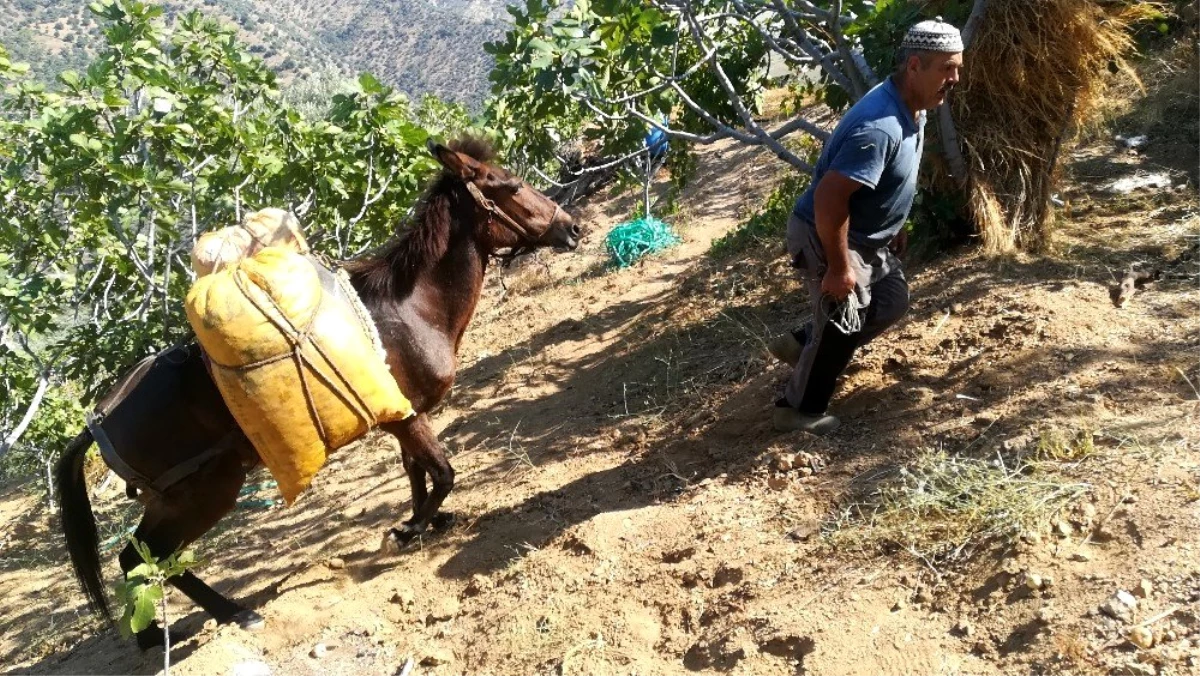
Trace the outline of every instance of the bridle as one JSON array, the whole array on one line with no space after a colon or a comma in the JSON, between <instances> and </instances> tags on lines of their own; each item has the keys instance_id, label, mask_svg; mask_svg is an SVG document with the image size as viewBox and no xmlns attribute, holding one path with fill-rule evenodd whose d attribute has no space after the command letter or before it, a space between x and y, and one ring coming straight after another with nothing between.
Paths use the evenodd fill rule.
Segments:
<instances>
[{"instance_id":1,"label":"bridle","mask_svg":"<svg viewBox=\"0 0 1200 676\"><path fill-rule=\"evenodd\" d=\"M465 181L466 188L476 202L488 215L488 224L495 220L515 234L523 241L516 246L510 248L507 253L495 253L491 255L500 260L503 266L507 267L519 256L534 250L536 246L537 237L531 234L527 227L514 219L500 208L494 201L487 198L473 181ZM553 224L562 210L561 205L555 203L555 211L552 215L549 224Z\"/></svg>"}]
</instances>

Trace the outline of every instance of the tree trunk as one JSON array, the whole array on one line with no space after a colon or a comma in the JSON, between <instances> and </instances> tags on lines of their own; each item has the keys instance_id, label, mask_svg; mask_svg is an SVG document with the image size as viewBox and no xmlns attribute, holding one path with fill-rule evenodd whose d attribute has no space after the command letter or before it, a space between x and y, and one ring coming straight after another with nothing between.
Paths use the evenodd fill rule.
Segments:
<instances>
[{"instance_id":1,"label":"tree trunk","mask_svg":"<svg viewBox=\"0 0 1200 676\"><path fill-rule=\"evenodd\" d=\"M18 441L30 425L41 405L50 384L49 374L44 371L39 375L37 388L23 417L14 429L0 441L0 458L7 454Z\"/></svg>"},{"instance_id":2,"label":"tree trunk","mask_svg":"<svg viewBox=\"0 0 1200 676\"><path fill-rule=\"evenodd\" d=\"M937 110L939 136L942 142L942 149L952 175L957 181L961 187L965 188L968 173L966 160L959 143L959 138L952 115L949 96L946 101ZM962 30L962 38L965 49L969 48L972 39L986 12L987 0L975 0L971 13Z\"/></svg>"}]
</instances>

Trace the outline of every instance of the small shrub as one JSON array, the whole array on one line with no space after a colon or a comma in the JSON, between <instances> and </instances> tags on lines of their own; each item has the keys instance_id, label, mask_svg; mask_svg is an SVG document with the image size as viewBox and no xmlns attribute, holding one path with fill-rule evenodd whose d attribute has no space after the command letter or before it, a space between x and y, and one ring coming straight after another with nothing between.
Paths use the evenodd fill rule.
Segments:
<instances>
[{"instance_id":1,"label":"small shrub","mask_svg":"<svg viewBox=\"0 0 1200 676\"><path fill-rule=\"evenodd\" d=\"M1036 453L1038 459L1051 460L1061 462L1073 462L1085 459L1095 454L1094 436L1091 430L1081 429L1072 434L1068 434L1058 429L1048 429L1040 432Z\"/></svg>"},{"instance_id":2,"label":"small shrub","mask_svg":"<svg viewBox=\"0 0 1200 676\"><path fill-rule=\"evenodd\" d=\"M134 568L117 584L116 593L124 612L117 625L123 636L128 637L149 628L157 617L161 619L164 638L164 674L170 674L170 647L169 620L165 586L168 580L184 573L199 564L190 550L178 552L162 560L158 559L151 554L149 547L131 536L130 541L144 562Z\"/></svg>"},{"instance_id":3,"label":"small shrub","mask_svg":"<svg viewBox=\"0 0 1200 676\"><path fill-rule=\"evenodd\" d=\"M954 245L968 241L973 234L973 226L966 216L966 203L963 193L951 189L922 184L919 188L905 228L909 234L909 247L918 258L923 258ZM928 167L922 172L924 178L929 179Z\"/></svg>"},{"instance_id":4,"label":"small shrub","mask_svg":"<svg viewBox=\"0 0 1200 676\"><path fill-rule=\"evenodd\" d=\"M928 451L911 463L877 476L864 496L844 508L825 528L831 544L856 550L879 547L907 552L927 562L951 562L965 558L982 546L1007 541L1041 528L1069 503L1091 490L1088 484L1071 482L1039 463L1022 461L1008 467L999 457L993 460L956 456L940 451Z\"/></svg>"},{"instance_id":5,"label":"small shrub","mask_svg":"<svg viewBox=\"0 0 1200 676\"><path fill-rule=\"evenodd\" d=\"M798 172L789 172L766 200L764 204L736 229L717 239L712 244L709 254L718 259L725 259L763 245L778 245L783 243L788 222L796 200L807 187L810 181L810 175Z\"/></svg>"}]
</instances>

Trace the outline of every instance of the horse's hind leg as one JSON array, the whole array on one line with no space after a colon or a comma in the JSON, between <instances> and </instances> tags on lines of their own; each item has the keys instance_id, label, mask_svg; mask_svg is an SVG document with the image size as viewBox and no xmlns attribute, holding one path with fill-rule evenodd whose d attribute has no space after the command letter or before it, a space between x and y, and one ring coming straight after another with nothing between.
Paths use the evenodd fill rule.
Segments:
<instances>
[{"instance_id":1,"label":"horse's hind leg","mask_svg":"<svg viewBox=\"0 0 1200 676\"><path fill-rule=\"evenodd\" d=\"M236 453L228 453L214 459L200 470L169 489L161 498L151 499L141 522L133 536L147 545L152 555L161 560L202 536L235 506L238 491L245 479L245 471ZM184 572L168 581L221 623L235 622L247 629L260 627L264 620L259 614L232 601L210 587L191 572ZM163 643L162 629L155 623L137 634L138 646L144 649ZM120 564L126 574L143 561L132 545L127 545L120 555Z\"/></svg>"},{"instance_id":2,"label":"horse's hind leg","mask_svg":"<svg viewBox=\"0 0 1200 676\"><path fill-rule=\"evenodd\" d=\"M382 425L383 429L396 437L401 445L404 462L412 486L414 514L412 519L403 523L401 528L392 528L388 534L398 545L403 546L427 530L431 524L439 526L450 520L449 515L439 513L440 507L453 488L455 474L440 445L426 415L421 414L408 420ZM426 492L425 479L428 474L432 484L432 490Z\"/></svg>"}]
</instances>

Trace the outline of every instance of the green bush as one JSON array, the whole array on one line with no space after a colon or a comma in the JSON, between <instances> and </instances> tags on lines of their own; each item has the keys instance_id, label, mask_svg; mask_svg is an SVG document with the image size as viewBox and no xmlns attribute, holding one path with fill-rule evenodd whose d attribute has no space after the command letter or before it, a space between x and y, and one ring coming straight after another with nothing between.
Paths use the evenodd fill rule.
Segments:
<instances>
[{"instance_id":1,"label":"green bush","mask_svg":"<svg viewBox=\"0 0 1200 676\"><path fill-rule=\"evenodd\" d=\"M783 243L788 221L796 200L808 186L811 178L808 174L790 171L766 200L764 204L736 229L714 241L709 252L713 258L724 259L743 253L752 248L767 245L778 245Z\"/></svg>"}]
</instances>

